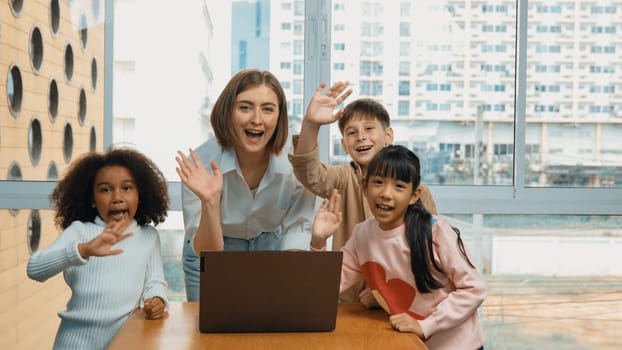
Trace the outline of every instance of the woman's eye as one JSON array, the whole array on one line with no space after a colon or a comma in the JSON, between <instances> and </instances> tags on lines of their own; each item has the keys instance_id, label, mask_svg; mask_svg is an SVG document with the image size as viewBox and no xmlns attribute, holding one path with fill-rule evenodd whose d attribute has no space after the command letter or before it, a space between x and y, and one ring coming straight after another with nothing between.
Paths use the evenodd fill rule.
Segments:
<instances>
[{"instance_id":1,"label":"woman's eye","mask_svg":"<svg viewBox=\"0 0 622 350\"><path fill-rule=\"evenodd\" d=\"M264 113L273 113L275 112L275 108L271 107L266 107L264 108L263 109Z\"/></svg>"}]
</instances>

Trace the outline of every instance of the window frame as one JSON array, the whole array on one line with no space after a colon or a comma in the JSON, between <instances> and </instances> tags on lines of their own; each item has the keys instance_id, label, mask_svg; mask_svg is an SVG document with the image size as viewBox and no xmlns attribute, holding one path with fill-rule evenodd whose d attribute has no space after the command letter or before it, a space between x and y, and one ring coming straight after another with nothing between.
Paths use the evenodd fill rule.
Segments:
<instances>
[{"instance_id":1,"label":"window frame","mask_svg":"<svg viewBox=\"0 0 622 350\"><path fill-rule=\"evenodd\" d=\"M512 186L496 186L474 185L463 186L445 185L429 185L431 191L441 214L558 214L581 215L621 215L622 205L622 187L612 188L593 187L571 188L533 188L524 185L525 173L526 140L525 136L526 124L525 114L526 102L526 65L528 4L526 0L517 0L516 83L514 150L514 177ZM331 61L330 56L331 0L305 1L305 23L304 50L305 54L304 77L304 107L308 104L312 93L321 82L330 82ZM0 181L0 208L29 209L50 209L49 196L56 184L56 181ZM112 142L113 123L113 84L114 0L105 0L106 26L105 30L104 119L104 147L108 147ZM322 127L319 134L320 159L328 162L330 143L329 127ZM169 181L169 190L171 201L171 210L177 211L181 210L180 181Z\"/></svg>"}]
</instances>

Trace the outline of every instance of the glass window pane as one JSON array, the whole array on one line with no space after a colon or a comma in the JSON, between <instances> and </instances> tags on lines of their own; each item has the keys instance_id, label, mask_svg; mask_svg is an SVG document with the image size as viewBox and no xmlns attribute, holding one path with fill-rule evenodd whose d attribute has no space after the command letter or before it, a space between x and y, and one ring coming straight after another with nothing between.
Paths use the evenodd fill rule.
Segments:
<instances>
[{"instance_id":1,"label":"glass window pane","mask_svg":"<svg viewBox=\"0 0 622 350\"><path fill-rule=\"evenodd\" d=\"M304 68L304 1L288 2L252 1L194 1L173 5L167 2L155 2L147 0L115 1L114 98L114 143L128 143L134 145L155 160L170 181L179 181L175 168L175 151L197 147L213 135L210 122L211 109L222 89L232 75L243 68L256 68L269 70L279 78L287 96L290 119L290 132L299 132L302 115ZM282 25L279 19L285 19L294 26ZM153 11L149 16L143 16L145 7ZM140 26L136 26L136 18L141 18ZM167 25L162 26L162 18L166 18ZM279 25L271 26L270 19Z\"/></svg>"},{"instance_id":2,"label":"glass window pane","mask_svg":"<svg viewBox=\"0 0 622 350\"><path fill-rule=\"evenodd\" d=\"M622 347L622 339L614 331L622 321L622 256L618 253L622 247L622 216L506 215L448 215L447 220L461 231L461 236L475 265L483 272L487 281L488 294L480 310L480 316L486 340L485 348L496 349L613 349Z\"/></svg>"},{"instance_id":3,"label":"glass window pane","mask_svg":"<svg viewBox=\"0 0 622 350\"><path fill-rule=\"evenodd\" d=\"M622 145L620 138L622 130L622 49L619 39L622 22L621 18L622 6L618 1L575 1L556 3L540 2L530 3L528 17L527 86L526 117L527 121L526 144L525 185L544 187L622 187Z\"/></svg>"},{"instance_id":4,"label":"glass window pane","mask_svg":"<svg viewBox=\"0 0 622 350\"><path fill-rule=\"evenodd\" d=\"M347 80L352 83L353 93L346 103L360 97L371 97L384 104L391 116L395 143L404 145L414 150L424 162L422 169L424 182L431 184L462 184L511 185L513 180L513 167L516 6L514 1L495 1L495 5L485 6L480 2L436 1L371 1L337 0L333 2L332 23L332 46L331 61L346 69L331 71L331 81ZM333 141L342 138L336 125L331 125L330 136ZM332 152L329 159L334 165L348 159ZM499 154L494 153L495 146L508 146ZM445 148L451 143L451 150Z\"/></svg>"}]
</instances>

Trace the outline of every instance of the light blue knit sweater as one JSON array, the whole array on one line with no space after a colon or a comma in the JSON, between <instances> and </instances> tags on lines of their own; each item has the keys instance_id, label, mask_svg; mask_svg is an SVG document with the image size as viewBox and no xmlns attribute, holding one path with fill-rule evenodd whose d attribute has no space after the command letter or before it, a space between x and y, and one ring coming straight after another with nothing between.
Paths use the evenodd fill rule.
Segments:
<instances>
[{"instance_id":1,"label":"light blue knit sweater","mask_svg":"<svg viewBox=\"0 0 622 350\"><path fill-rule=\"evenodd\" d=\"M41 282L61 272L73 293L64 311L59 312L61 323L55 339L54 349L105 349L128 319L133 311L145 300L158 295L168 304L166 296L167 284L164 278L160 246L159 233L156 228L150 225L138 226L135 221L126 231L134 234L113 246L125 250L122 254L104 257L90 257L87 261L80 256L77 248L79 243L85 243L101 233L106 225L98 216L93 223L74 222L65 229L49 247L42 251L37 251L30 257L27 268L28 277Z\"/></svg>"}]
</instances>

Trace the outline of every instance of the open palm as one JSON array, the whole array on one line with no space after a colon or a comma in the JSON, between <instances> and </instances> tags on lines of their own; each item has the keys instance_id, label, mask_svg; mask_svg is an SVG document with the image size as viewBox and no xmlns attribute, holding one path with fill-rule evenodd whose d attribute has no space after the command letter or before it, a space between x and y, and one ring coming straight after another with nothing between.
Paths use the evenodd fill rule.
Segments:
<instances>
[{"instance_id":1,"label":"open palm","mask_svg":"<svg viewBox=\"0 0 622 350\"><path fill-rule=\"evenodd\" d=\"M318 238L325 239L331 236L336 230L342 222L342 213L339 208L341 197L337 190L333 190L328 198L324 199L315 217L312 227L312 236Z\"/></svg>"},{"instance_id":2,"label":"open palm","mask_svg":"<svg viewBox=\"0 0 622 350\"><path fill-rule=\"evenodd\" d=\"M215 161L210 162L212 173L204 166L194 151L190 149L190 154L192 161L181 152L178 151L178 156L176 160L179 165L176 170L182 182L203 201L207 201L212 202L220 200L220 196L223 188L224 181L218 165Z\"/></svg>"},{"instance_id":3,"label":"open palm","mask_svg":"<svg viewBox=\"0 0 622 350\"><path fill-rule=\"evenodd\" d=\"M322 95L322 90L326 87L326 83L321 83L312 96L305 118L305 120L319 125L329 124L339 119L342 112L334 113L334 109L348 97L352 93L351 89L346 90L349 84L348 82L337 82Z\"/></svg>"}]
</instances>

